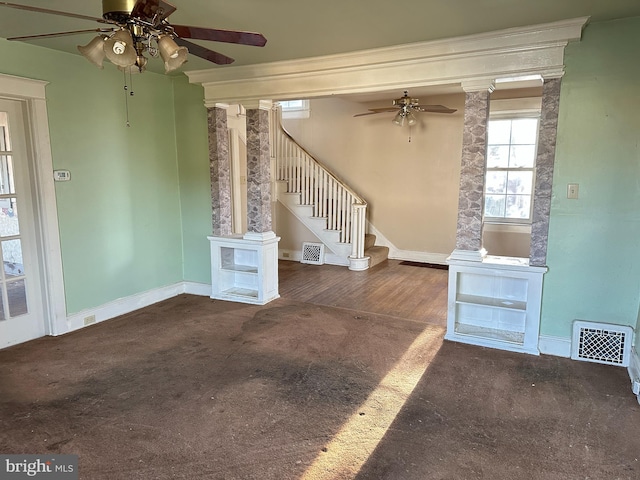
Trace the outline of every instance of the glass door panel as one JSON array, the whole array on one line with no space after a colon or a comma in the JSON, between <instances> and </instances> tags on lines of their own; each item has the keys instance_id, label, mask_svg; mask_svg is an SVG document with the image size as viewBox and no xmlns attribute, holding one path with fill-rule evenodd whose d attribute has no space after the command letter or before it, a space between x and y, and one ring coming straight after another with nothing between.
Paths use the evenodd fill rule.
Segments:
<instances>
[{"instance_id":1,"label":"glass door panel","mask_svg":"<svg viewBox=\"0 0 640 480\"><path fill-rule=\"evenodd\" d=\"M13 155L8 116L5 112L0 112L0 251L3 263L3 267L0 273L0 288L1 306L0 319L5 320L28 314L25 270L23 257L22 244L17 205L20 192L16 192L16 185L14 177Z\"/></svg>"}]
</instances>

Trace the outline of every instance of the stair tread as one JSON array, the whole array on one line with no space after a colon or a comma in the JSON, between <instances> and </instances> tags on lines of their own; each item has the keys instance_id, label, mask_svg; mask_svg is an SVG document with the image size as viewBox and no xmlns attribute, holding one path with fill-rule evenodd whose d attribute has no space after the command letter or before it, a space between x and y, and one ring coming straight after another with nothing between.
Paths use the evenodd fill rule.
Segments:
<instances>
[{"instance_id":1,"label":"stair tread","mask_svg":"<svg viewBox=\"0 0 640 480\"><path fill-rule=\"evenodd\" d=\"M369 263L369 268L370 268L378 264L383 262L388 259L389 248L385 246L374 246L364 250L366 251L363 253L370 258Z\"/></svg>"}]
</instances>

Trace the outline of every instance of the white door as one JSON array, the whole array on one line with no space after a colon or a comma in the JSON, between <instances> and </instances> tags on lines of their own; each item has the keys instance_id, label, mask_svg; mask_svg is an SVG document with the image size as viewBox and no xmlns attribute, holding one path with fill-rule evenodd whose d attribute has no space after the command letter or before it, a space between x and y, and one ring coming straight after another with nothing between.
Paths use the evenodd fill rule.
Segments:
<instances>
[{"instance_id":1,"label":"white door","mask_svg":"<svg viewBox=\"0 0 640 480\"><path fill-rule=\"evenodd\" d=\"M40 261L38 257L35 216L27 134L23 101L0 99L0 255L2 259L2 268L0 268L0 348L40 337L45 335L45 321L43 311L43 293L40 278Z\"/></svg>"}]
</instances>

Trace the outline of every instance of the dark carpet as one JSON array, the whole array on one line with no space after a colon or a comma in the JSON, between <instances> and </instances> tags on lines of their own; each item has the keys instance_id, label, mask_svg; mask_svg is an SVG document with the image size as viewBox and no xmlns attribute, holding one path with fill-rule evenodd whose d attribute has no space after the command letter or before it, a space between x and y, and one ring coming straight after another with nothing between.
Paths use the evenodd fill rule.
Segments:
<instances>
[{"instance_id":1,"label":"dark carpet","mask_svg":"<svg viewBox=\"0 0 640 480\"><path fill-rule=\"evenodd\" d=\"M81 479L325 479L416 479L640 479L640 407L630 391L628 375L623 368L585 363L554 357L534 357L442 341L443 327L399 318L280 299L262 307L228 303L184 295L60 338L45 338L0 351L0 453L78 453Z\"/></svg>"}]
</instances>

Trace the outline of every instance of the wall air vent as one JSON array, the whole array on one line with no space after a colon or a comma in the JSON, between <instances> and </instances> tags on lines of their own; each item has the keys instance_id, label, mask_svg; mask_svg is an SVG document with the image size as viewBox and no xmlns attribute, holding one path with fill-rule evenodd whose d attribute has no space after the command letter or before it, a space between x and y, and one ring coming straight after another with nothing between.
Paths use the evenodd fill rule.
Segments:
<instances>
[{"instance_id":1,"label":"wall air vent","mask_svg":"<svg viewBox=\"0 0 640 480\"><path fill-rule=\"evenodd\" d=\"M304 242L302 249L302 256L301 263L320 265L324 264L324 244L320 243L312 243Z\"/></svg>"},{"instance_id":2,"label":"wall air vent","mask_svg":"<svg viewBox=\"0 0 640 480\"><path fill-rule=\"evenodd\" d=\"M632 327L609 324L575 320L573 326L572 350L571 359L627 367L630 361L631 347L633 332Z\"/></svg>"}]
</instances>

